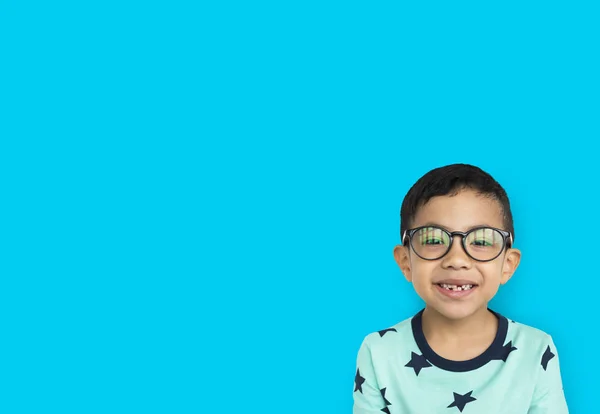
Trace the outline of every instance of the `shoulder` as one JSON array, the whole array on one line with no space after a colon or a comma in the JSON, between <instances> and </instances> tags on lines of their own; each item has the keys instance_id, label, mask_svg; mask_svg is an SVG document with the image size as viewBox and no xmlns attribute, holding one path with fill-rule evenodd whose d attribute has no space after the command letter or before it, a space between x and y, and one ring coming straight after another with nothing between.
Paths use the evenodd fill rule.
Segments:
<instances>
[{"instance_id":1,"label":"shoulder","mask_svg":"<svg viewBox=\"0 0 600 414\"><path fill-rule=\"evenodd\" d=\"M411 326L412 317L410 317L394 324L366 334L363 338L361 346L361 350L366 350L375 355L383 355L389 352L397 352L398 349L407 346L413 341L412 324Z\"/></svg>"},{"instance_id":2,"label":"shoulder","mask_svg":"<svg viewBox=\"0 0 600 414\"><path fill-rule=\"evenodd\" d=\"M555 346L551 335L548 333L538 328L514 321L509 319L508 322L508 327L507 338L511 339L515 344L518 343L522 345L527 344L527 348L536 353L544 352L548 347L555 351Z\"/></svg>"}]
</instances>

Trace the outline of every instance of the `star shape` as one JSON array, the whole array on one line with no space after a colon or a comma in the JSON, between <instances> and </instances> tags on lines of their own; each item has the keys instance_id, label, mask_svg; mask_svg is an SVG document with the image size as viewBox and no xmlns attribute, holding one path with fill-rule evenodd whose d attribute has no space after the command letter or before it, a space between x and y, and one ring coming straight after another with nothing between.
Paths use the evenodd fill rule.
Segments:
<instances>
[{"instance_id":1,"label":"star shape","mask_svg":"<svg viewBox=\"0 0 600 414\"><path fill-rule=\"evenodd\" d=\"M388 328L390 329L386 329L378 331L378 332L380 335L380 337L382 337L388 332L396 332L398 331L394 328Z\"/></svg>"},{"instance_id":2,"label":"star shape","mask_svg":"<svg viewBox=\"0 0 600 414\"><path fill-rule=\"evenodd\" d=\"M365 378L361 376L360 375L359 369L357 367L357 370L355 378L355 387L354 392L359 391L362 393L363 393L362 389L362 385L365 381Z\"/></svg>"},{"instance_id":3,"label":"star shape","mask_svg":"<svg viewBox=\"0 0 600 414\"><path fill-rule=\"evenodd\" d=\"M503 346L499 352L499 354L495 357L493 359L501 360L505 362L511 352L518 349L517 347L512 346L512 341L509 341L508 343Z\"/></svg>"},{"instance_id":4,"label":"star shape","mask_svg":"<svg viewBox=\"0 0 600 414\"><path fill-rule=\"evenodd\" d=\"M457 407L461 413L467 403L477 400L473 397L471 395L473 391L471 391L466 394L462 395L455 392L453 393L454 395L454 402L446 408Z\"/></svg>"},{"instance_id":5,"label":"star shape","mask_svg":"<svg viewBox=\"0 0 600 414\"><path fill-rule=\"evenodd\" d=\"M388 407L383 407L385 408L381 409L381 411L387 414L391 414Z\"/></svg>"},{"instance_id":6,"label":"star shape","mask_svg":"<svg viewBox=\"0 0 600 414\"><path fill-rule=\"evenodd\" d=\"M386 388L384 388L380 390L382 397L386 406L391 405L392 405L385 397Z\"/></svg>"},{"instance_id":7,"label":"star shape","mask_svg":"<svg viewBox=\"0 0 600 414\"><path fill-rule=\"evenodd\" d=\"M543 355L541 360L541 364L544 370L546 371L548 362L553 358L555 357L555 354L552 353L550 349L550 348L549 344Z\"/></svg>"},{"instance_id":8,"label":"star shape","mask_svg":"<svg viewBox=\"0 0 600 414\"><path fill-rule=\"evenodd\" d=\"M418 375L422 368L430 367L432 366L426 359L423 355L419 355L413 352L411 352L411 360L404 366L406 367L410 367L414 369L416 375L419 376Z\"/></svg>"}]
</instances>

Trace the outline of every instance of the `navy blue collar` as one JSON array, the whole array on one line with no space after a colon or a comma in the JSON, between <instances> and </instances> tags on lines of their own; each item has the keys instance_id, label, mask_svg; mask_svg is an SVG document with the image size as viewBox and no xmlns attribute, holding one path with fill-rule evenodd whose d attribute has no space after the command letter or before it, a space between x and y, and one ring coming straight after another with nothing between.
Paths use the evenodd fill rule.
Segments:
<instances>
[{"instance_id":1,"label":"navy blue collar","mask_svg":"<svg viewBox=\"0 0 600 414\"><path fill-rule=\"evenodd\" d=\"M503 316L489 309L487 309L498 318L498 329L492 344L480 355L472 359L464 361L447 360L434 352L427 342L422 329L422 319L423 309L413 317L411 322L414 339L422 354L430 363L437 367L448 371L459 372L464 372L474 370L483 366L493 359L498 359L497 356L501 354L506 337L508 328L508 320Z\"/></svg>"}]
</instances>

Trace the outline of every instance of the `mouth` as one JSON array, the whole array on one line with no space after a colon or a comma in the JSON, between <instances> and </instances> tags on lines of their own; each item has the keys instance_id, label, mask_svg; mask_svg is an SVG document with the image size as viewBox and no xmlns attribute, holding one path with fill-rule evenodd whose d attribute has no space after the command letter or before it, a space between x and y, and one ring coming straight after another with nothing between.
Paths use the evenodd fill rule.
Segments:
<instances>
[{"instance_id":1,"label":"mouth","mask_svg":"<svg viewBox=\"0 0 600 414\"><path fill-rule=\"evenodd\" d=\"M466 284L460 285L443 283L439 283L435 285L437 290L445 296L453 298L461 298L469 295L478 288L478 284Z\"/></svg>"}]
</instances>

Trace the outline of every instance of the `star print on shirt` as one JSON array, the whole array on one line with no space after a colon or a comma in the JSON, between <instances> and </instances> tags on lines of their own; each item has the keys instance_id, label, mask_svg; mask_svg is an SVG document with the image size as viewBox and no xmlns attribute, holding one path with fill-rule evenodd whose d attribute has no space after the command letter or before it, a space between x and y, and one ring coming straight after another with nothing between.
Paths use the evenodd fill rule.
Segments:
<instances>
[{"instance_id":1,"label":"star print on shirt","mask_svg":"<svg viewBox=\"0 0 600 414\"><path fill-rule=\"evenodd\" d=\"M381 409L381 411L387 414L391 414L388 407L383 407L385 408Z\"/></svg>"},{"instance_id":2,"label":"star print on shirt","mask_svg":"<svg viewBox=\"0 0 600 414\"><path fill-rule=\"evenodd\" d=\"M430 367L432 366L426 359L423 355L419 355L413 352L411 352L411 360L404 366L406 367L410 367L414 369L416 375L419 376L418 375L422 368Z\"/></svg>"},{"instance_id":3,"label":"star print on shirt","mask_svg":"<svg viewBox=\"0 0 600 414\"><path fill-rule=\"evenodd\" d=\"M388 332L396 332L398 331L394 328L388 328L390 329L386 329L378 331L378 332L381 338L382 337Z\"/></svg>"},{"instance_id":4,"label":"star print on shirt","mask_svg":"<svg viewBox=\"0 0 600 414\"><path fill-rule=\"evenodd\" d=\"M503 346L500 350L498 355L491 359L498 360L503 360L505 363L510 353L519 348L512 346L512 341L509 341L508 343Z\"/></svg>"},{"instance_id":5,"label":"star print on shirt","mask_svg":"<svg viewBox=\"0 0 600 414\"><path fill-rule=\"evenodd\" d=\"M541 364L544 370L546 371L548 362L553 358L555 357L555 354L552 353L550 349L550 348L549 344L543 355L541 360Z\"/></svg>"},{"instance_id":6,"label":"star print on shirt","mask_svg":"<svg viewBox=\"0 0 600 414\"><path fill-rule=\"evenodd\" d=\"M455 392L453 393L454 395L454 402L447 407L447 408L456 407L458 408L461 413L465 407L467 403L477 400L475 399L477 398L471 397L471 395L473 391L471 391L466 394L462 395Z\"/></svg>"},{"instance_id":7,"label":"star print on shirt","mask_svg":"<svg viewBox=\"0 0 600 414\"><path fill-rule=\"evenodd\" d=\"M359 369L358 368L356 373L355 380L355 387L354 392L359 391L362 393L363 393L362 388L362 384L366 381L364 380L366 379L361 376L360 375Z\"/></svg>"},{"instance_id":8,"label":"star print on shirt","mask_svg":"<svg viewBox=\"0 0 600 414\"><path fill-rule=\"evenodd\" d=\"M386 388L384 388L380 390L380 392L384 401L384 402L386 406L391 405L392 405L385 397Z\"/></svg>"}]
</instances>

